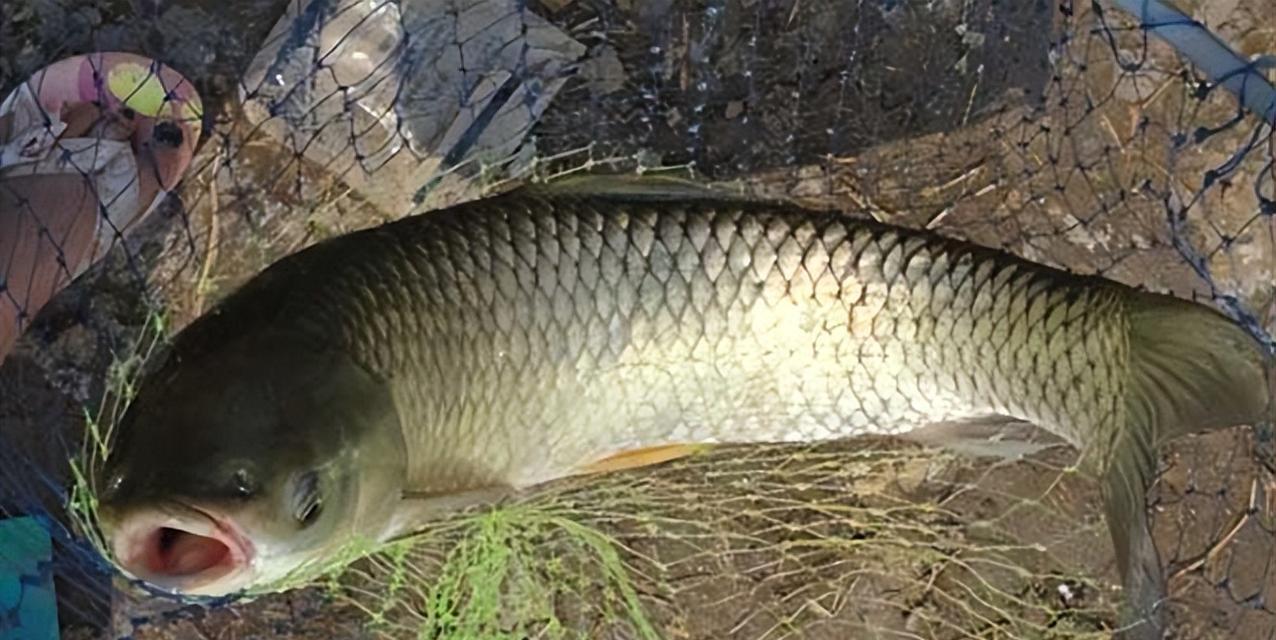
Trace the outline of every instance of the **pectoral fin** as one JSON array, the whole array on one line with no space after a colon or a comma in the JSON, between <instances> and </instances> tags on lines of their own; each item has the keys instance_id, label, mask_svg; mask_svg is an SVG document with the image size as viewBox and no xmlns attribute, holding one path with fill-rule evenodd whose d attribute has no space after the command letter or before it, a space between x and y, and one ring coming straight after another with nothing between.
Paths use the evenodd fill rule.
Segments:
<instances>
[{"instance_id":1,"label":"pectoral fin","mask_svg":"<svg viewBox=\"0 0 1276 640\"><path fill-rule=\"evenodd\" d=\"M628 450L612 454L581 467L576 473L583 475L606 473L658 464L684 457L708 448L710 445L698 444L671 444Z\"/></svg>"},{"instance_id":2,"label":"pectoral fin","mask_svg":"<svg viewBox=\"0 0 1276 640\"><path fill-rule=\"evenodd\" d=\"M517 495L518 491L514 487L503 485L496 485L463 491L444 493L409 491L403 492L386 533L382 535L382 540L392 540L420 531L431 523L444 519L459 512L476 507L495 506Z\"/></svg>"}]
</instances>

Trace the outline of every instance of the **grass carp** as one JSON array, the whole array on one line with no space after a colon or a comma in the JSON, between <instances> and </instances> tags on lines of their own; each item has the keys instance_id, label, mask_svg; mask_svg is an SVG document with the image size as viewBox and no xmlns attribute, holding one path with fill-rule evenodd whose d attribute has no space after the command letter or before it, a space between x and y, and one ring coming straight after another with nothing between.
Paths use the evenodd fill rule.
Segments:
<instances>
[{"instance_id":1,"label":"grass carp","mask_svg":"<svg viewBox=\"0 0 1276 640\"><path fill-rule=\"evenodd\" d=\"M817 441L868 434L902 434L929 423L1006 415L1032 422L1080 448L1086 468L1102 477L1108 520L1125 584L1152 629L1163 588L1160 564L1147 529L1144 495L1159 444L1180 434L1258 421L1269 411L1268 355L1244 329L1204 305L1042 266L974 244L831 212L725 195L676 182L596 181L529 187L327 240L276 262L178 334L166 360L142 382L106 466L100 518L117 563L129 574L174 592L217 595L263 584L332 554L352 536L384 541L418 529L432 514L562 477L660 462L712 443Z\"/></svg>"}]
</instances>

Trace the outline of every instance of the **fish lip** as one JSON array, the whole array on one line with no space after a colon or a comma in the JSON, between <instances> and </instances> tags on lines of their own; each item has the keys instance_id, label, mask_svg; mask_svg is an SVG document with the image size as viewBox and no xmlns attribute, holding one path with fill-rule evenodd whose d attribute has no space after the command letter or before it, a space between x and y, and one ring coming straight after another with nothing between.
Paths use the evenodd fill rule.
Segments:
<instances>
[{"instance_id":1,"label":"fish lip","mask_svg":"<svg viewBox=\"0 0 1276 640\"><path fill-rule=\"evenodd\" d=\"M214 589L210 587L229 582L233 584L244 582L256 559L256 549L251 539L228 517L219 517L214 511L182 502L173 502L154 508L136 511L123 519L111 545L117 566L125 574L162 590L183 595L226 596L238 589ZM171 576L154 574L129 561L141 557L150 538L158 528L175 528L219 541L229 549L229 568L209 578L197 574L189 576ZM126 563L133 564L133 568L125 567Z\"/></svg>"},{"instance_id":2,"label":"fish lip","mask_svg":"<svg viewBox=\"0 0 1276 640\"><path fill-rule=\"evenodd\" d=\"M231 552L232 559L244 566L250 566L255 556L255 546L250 538L228 517L218 517L208 510L192 505L186 505L191 509L201 514L213 523L217 533L223 535L213 536L227 545Z\"/></svg>"}]
</instances>

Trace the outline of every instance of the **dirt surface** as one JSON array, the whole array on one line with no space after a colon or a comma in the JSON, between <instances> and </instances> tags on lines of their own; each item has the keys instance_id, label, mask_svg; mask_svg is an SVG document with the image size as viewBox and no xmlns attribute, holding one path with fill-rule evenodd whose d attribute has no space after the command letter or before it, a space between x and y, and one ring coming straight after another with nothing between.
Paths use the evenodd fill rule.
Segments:
<instances>
[{"instance_id":1,"label":"dirt surface","mask_svg":"<svg viewBox=\"0 0 1276 640\"><path fill-rule=\"evenodd\" d=\"M539 151L550 156L589 146L593 158L644 157L649 164L692 165L709 177L726 180L763 168L812 164L831 156L853 156L877 144L963 127L1020 100L1033 101L1044 92L1050 77L1045 39L1056 13L1051 3L1039 1L1003 3L989 1L910 3L733 2L660 0L655 2L571 3L552 17L590 49L591 62L580 69L581 81L564 93L536 128Z\"/></svg>"}]
</instances>

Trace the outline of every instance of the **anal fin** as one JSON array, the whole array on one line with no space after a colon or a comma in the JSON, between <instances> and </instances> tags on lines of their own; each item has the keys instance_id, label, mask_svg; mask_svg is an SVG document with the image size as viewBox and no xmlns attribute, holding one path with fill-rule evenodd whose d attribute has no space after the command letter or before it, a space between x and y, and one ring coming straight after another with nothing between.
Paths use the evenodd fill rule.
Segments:
<instances>
[{"instance_id":1,"label":"anal fin","mask_svg":"<svg viewBox=\"0 0 1276 640\"><path fill-rule=\"evenodd\" d=\"M1004 416L991 415L929 423L902 434L903 438L932 448L943 449L974 458L990 457L1008 460L1018 460L1053 447L1066 446L1067 442L1032 423Z\"/></svg>"}]
</instances>

